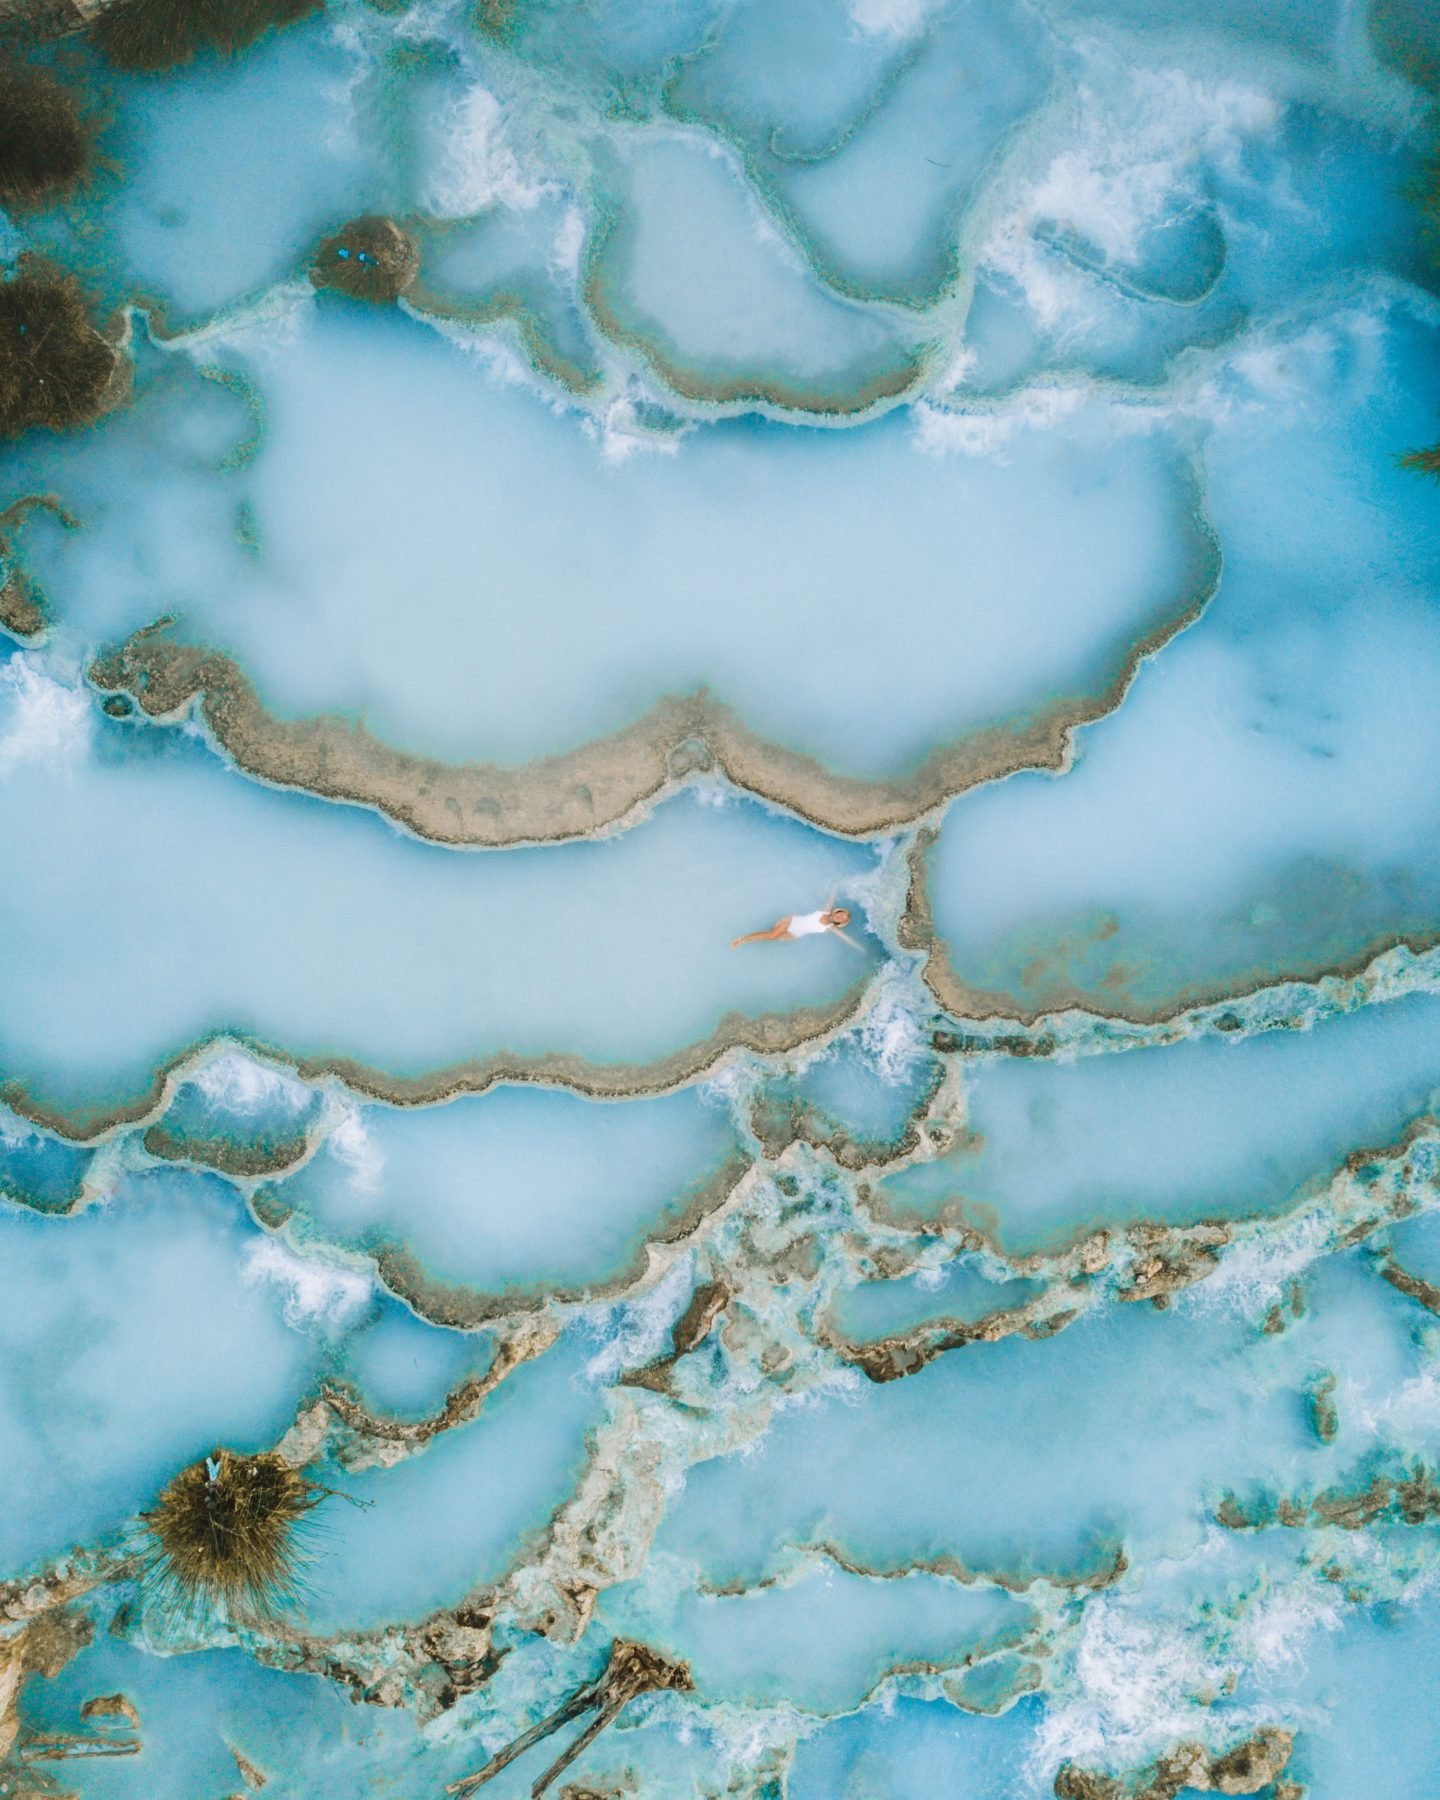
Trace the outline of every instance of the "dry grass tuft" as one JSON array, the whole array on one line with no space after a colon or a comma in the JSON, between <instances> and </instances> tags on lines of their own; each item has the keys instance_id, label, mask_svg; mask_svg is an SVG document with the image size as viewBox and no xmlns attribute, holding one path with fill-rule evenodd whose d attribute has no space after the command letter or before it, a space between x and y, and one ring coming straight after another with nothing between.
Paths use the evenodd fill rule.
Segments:
<instances>
[{"instance_id":1,"label":"dry grass tuft","mask_svg":"<svg viewBox=\"0 0 1440 1800\"><path fill-rule=\"evenodd\" d=\"M1428 448L1405 453L1399 457L1399 466L1404 469L1440 478L1440 444Z\"/></svg>"},{"instance_id":2,"label":"dry grass tuft","mask_svg":"<svg viewBox=\"0 0 1440 1800\"><path fill-rule=\"evenodd\" d=\"M381 304L396 301L414 282L419 272L419 254L414 240L391 219L371 214L354 220L320 243L309 275L315 287L334 289L357 298Z\"/></svg>"},{"instance_id":3,"label":"dry grass tuft","mask_svg":"<svg viewBox=\"0 0 1440 1800\"><path fill-rule=\"evenodd\" d=\"M92 325L83 291L72 278L44 269L24 266L13 278L0 285L0 440L18 436L35 426L63 429L94 420L102 412L118 361L118 352Z\"/></svg>"},{"instance_id":4,"label":"dry grass tuft","mask_svg":"<svg viewBox=\"0 0 1440 1800\"><path fill-rule=\"evenodd\" d=\"M249 47L269 29L294 22L318 10L324 0L114 0L96 15L90 27L91 40L114 67L143 71L161 71L189 63L200 51L213 50L232 56Z\"/></svg>"},{"instance_id":5,"label":"dry grass tuft","mask_svg":"<svg viewBox=\"0 0 1440 1800\"><path fill-rule=\"evenodd\" d=\"M1406 182L1401 191L1413 210L1418 248L1433 270L1440 271L1440 132L1432 137L1431 146L1420 167L1419 172Z\"/></svg>"},{"instance_id":6,"label":"dry grass tuft","mask_svg":"<svg viewBox=\"0 0 1440 1800\"><path fill-rule=\"evenodd\" d=\"M35 206L74 187L87 173L92 139L72 94L46 72L0 61L0 202L10 208Z\"/></svg>"},{"instance_id":7,"label":"dry grass tuft","mask_svg":"<svg viewBox=\"0 0 1440 1800\"><path fill-rule=\"evenodd\" d=\"M1432 264L1440 268L1440 154L1431 154L1420 176L1408 189L1408 196L1418 212L1421 240ZM1440 479L1440 443L1433 446L1405 453L1398 458L1399 468Z\"/></svg>"},{"instance_id":8,"label":"dry grass tuft","mask_svg":"<svg viewBox=\"0 0 1440 1800\"><path fill-rule=\"evenodd\" d=\"M219 1448L213 1455L181 1471L165 1488L153 1510L143 1515L150 1541L145 1570L147 1584L163 1608L186 1615L210 1608L238 1621L272 1620L298 1598L304 1557L296 1529L328 1493L272 1451L250 1457Z\"/></svg>"}]
</instances>

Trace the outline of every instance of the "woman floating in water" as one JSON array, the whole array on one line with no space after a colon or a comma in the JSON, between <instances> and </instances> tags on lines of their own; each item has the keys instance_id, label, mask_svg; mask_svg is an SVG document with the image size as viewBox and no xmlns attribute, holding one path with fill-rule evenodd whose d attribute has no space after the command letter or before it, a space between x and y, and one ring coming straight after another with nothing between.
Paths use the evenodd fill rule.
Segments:
<instances>
[{"instance_id":1,"label":"woman floating in water","mask_svg":"<svg viewBox=\"0 0 1440 1800\"><path fill-rule=\"evenodd\" d=\"M758 941L779 941L828 932L838 936L857 950L863 948L842 929L850 923L852 915L846 908L827 905L824 909L800 915L789 915L782 918L767 930L757 931L738 937L732 941L731 948Z\"/></svg>"}]
</instances>

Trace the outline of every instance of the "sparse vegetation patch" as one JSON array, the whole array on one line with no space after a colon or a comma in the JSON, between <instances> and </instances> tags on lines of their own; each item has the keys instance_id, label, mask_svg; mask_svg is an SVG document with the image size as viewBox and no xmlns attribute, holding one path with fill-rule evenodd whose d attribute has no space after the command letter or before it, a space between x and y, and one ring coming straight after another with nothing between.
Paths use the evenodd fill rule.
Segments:
<instances>
[{"instance_id":1,"label":"sparse vegetation patch","mask_svg":"<svg viewBox=\"0 0 1440 1800\"><path fill-rule=\"evenodd\" d=\"M72 93L47 73L16 63L0 61L0 203L11 209L35 207L77 185L88 172L92 138Z\"/></svg>"},{"instance_id":2,"label":"sparse vegetation patch","mask_svg":"<svg viewBox=\"0 0 1440 1800\"><path fill-rule=\"evenodd\" d=\"M90 29L91 39L113 66L138 71L160 71L182 66L207 49L231 56L245 50L271 28L291 23L318 11L324 0L115 0L96 15Z\"/></svg>"},{"instance_id":3,"label":"sparse vegetation patch","mask_svg":"<svg viewBox=\"0 0 1440 1800\"><path fill-rule=\"evenodd\" d=\"M15 437L36 426L59 430L90 422L104 410L120 357L115 347L94 328L83 291L72 278L32 265L0 285L0 439Z\"/></svg>"},{"instance_id":4,"label":"sparse vegetation patch","mask_svg":"<svg viewBox=\"0 0 1440 1800\"><path fill-rule=\"evenodd\" d=\"M384 304L397 300L414 282L419 272L419 253L413 238L392 220L382 216L366 216L354 220L320 244L311 268L311 280L317 288L333 289L363 300Z\"/></svg>"}]
</instances>

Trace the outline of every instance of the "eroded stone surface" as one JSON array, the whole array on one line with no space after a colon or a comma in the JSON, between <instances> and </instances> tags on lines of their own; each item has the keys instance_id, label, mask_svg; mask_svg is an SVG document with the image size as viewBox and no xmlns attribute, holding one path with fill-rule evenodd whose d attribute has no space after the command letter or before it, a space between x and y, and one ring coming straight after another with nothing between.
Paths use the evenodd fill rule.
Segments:
<instances>
[{"instance_id":1,"label":"eroded stone surface","mask_svg":"<svg viewBox=\"0 0 1440 1800\"><path fill-rule=\"evenodd\" d=\"M285 721L267 712L243 671L225 654L175 641L164 619L94 660L89 677L102 690L128 695L151 719L173 719L193 707L239 767L264 781L378 809L415 834L442 843L491 847L567 840L630 821L690 775L700 745L705 762L742 788L828 830L859 836L882 834L922 817L953 796L1023 769L1061 769L1067 764L1073 731L1119 706L1140 664L1197 618L1211 599L1214 570L1198 596L1186 596L1162 625L1133 645L1103 694L1052 703L1023 725L976 730L952 747L936 750L903 780L875 781L835 774L817 760L754 734L737 714L706 691L660 700L635 724L596 744L512 768L496 764L450 764L385 745L360 726L335 717Z\"/></svg>"}]
</instances>

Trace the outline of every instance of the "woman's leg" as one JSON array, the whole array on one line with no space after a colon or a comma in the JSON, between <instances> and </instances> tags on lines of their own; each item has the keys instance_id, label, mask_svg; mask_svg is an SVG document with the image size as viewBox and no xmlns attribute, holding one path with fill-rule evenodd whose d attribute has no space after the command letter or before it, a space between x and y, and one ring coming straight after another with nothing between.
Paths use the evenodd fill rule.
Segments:
<instances>
[{"instance_id":1,"label":"woman's leg","mask_svg":"<svg viewBox=\"0 0 1440 1800\"><path fill-rule=\"evenodd\" d=\"M778 921L768 930L749 933L732 941L731 948L754 942L779 940L787 936L792 916L788 915Z\"/></svg>"}]
</instances>

